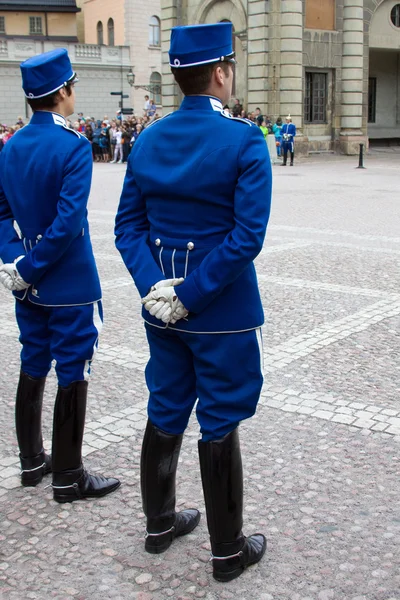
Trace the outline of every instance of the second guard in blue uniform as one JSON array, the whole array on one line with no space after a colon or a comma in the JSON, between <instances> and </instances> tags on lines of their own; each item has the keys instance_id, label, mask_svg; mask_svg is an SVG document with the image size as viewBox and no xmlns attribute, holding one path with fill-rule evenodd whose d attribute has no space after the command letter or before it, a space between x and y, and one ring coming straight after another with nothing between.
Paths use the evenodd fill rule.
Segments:
<instances>
[{"instance_id":1,"label":"second guard in blue uniform","mask_svg":"<svg viewBox=\"0 0 400 600\"><path fill-rule=\"evenodd\" d=\"M214 577L224 582L239 576L246 567L260 560L266 549L266 539L261 533L245 538L242 532L243 483L238 428L240 421L254 415L262 384L261 326L264 318L253 261L262 249L270 210L271 188L271 169L267 146L259 128L246 120L231 117L222 109L230 100L233 76L232 24L222 23L172 28L169 64L185 96L180 109L149 126L137 140L130 157L116 221L116 244L141 296L150 356L146 371L146 381L149 389L148 422L143 442L141 464L141 480L144 511L147 517L146 551L156 553L166 550L174 538L192 531L201 517L196 510L175 511L175 475L183 434L197 398L196 411L202 434L198 447L213 559Z\"/></svg>"},{"instance_id":2,"label":"second guard in blue uniform","mask_svg":"<svg viewBox=\"0 0 400 600\"><path fill-rule=\"evenodd\" d=\"M0 155L0 257L4 264L0 268L0 280L16 297L16 317L20 331L21 353L21 370L16 400L16 430L20 452L22 485L36 486L47 472L53 471L53 496L57 502L70 502L81 498L102 496L119 487L119 480L87 473L82 464L82 446L90 365L96 351L103 320L100 284L90 239L87 208L92 172L92 153L88 140L77 132L67 128L66 119L74 110L76 77L65 49L57 49L31 58L21 64L23 87L26 97L34 112L29 124L12 137ZM59 384L54 410L52 457L44 453L41 429L41 415L45 381L53 359Z\"/></svg>"},{"instance_id":3,"label":"second guard in blue uniform","mask_svg":"<svg viewBox=\"0 0 400 600\"><path fill-rule=\"evenodd\" d=\"M282 127L280 134L282 138L282 143L283 161L282 166L287 166L288 151L290 154L290 166L293 166L294 162L294 139L296 135L296 126L292 123L292 119L290 115L287 115L285 124Z\"/></svg>"}]
</instances>

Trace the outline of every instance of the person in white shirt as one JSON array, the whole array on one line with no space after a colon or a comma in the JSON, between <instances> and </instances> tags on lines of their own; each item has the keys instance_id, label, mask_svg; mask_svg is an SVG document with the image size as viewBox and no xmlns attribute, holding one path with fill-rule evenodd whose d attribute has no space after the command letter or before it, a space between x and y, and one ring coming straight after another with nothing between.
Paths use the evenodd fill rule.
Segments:
<instances>
[{"instance_id":1,"label":"person in white shirt","mask_svg":"<svg viewBox=\"0 0 400 600\"><path fill-rule=\"evenodd\" d=\"M122 145L122 134L121 130L117 127L113 133L113 138L115 139L114 160L110 163L114 163L118 162L118 165L122 163L123 156Z\"/></svg>"}]
</instances>

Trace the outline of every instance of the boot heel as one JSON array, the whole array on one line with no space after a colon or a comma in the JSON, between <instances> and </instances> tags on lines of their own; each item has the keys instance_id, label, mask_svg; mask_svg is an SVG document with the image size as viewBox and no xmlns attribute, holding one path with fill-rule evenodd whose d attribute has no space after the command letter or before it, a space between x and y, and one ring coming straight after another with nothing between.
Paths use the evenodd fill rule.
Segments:
<instances>
[{"instance_id":1,"label":"boot heel","mask_svg":"<svg viewBox=\"0 0 400 600\"><path fill-rule=\"evenodd\" d=\"M43 477L43 471L40 475L36 474L25 473L21 473L21 482L22 486L27 487L35 487L42 481Z\"/></svg>"},{"instance_id":2,"label":"boot heel","mask_svg":"<svg viewBox=\"0 0 400 600\"><path fill-rule=\"evenodd\" d=\"M240 567L232 571L228 571L228 572L213 570L213 578L218 581L221 582L228 582L238 577L243 573L244 569L244 567Z\"/></svg>"}]
</instances>

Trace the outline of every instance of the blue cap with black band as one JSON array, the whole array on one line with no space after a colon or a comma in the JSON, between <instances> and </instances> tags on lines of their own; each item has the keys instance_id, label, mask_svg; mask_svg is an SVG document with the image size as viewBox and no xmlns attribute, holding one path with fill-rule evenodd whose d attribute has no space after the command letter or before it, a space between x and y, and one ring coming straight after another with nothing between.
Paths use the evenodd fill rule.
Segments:
<instances>
[{"instance_id":1,"label":"blue cap with black band","mask_svg":"<svg viewBox=\"0 0 400 600\"><path fill-rule=\"evenodd\" d=\"M59 90L63 87L70 83L78 81L76 74L73 70L67 51L63 47L31 57L20 64L22 79L22 86L26 97L30 99L42 98Z\"/></svg>"},{"instance_id":2,"label":"blue cap with black band","mask_svg":"<svg viewBox=\"0 0 400 600\"><path fill-rule=\"evenodd\" d=\"M182 26L172 28L169 54L170 60L170 66L176 68L181 68L199 66L231 59L233 63L234 52L232 46L232 23L228 22L223 23Z\"/></svg>"}]
</instances>

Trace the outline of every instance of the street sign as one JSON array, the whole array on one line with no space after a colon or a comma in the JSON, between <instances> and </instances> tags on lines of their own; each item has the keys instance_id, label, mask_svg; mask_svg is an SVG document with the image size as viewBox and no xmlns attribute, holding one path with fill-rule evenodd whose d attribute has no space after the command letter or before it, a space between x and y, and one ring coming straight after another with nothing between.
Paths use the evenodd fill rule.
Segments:
<instances>
[{"instance_id":1,"label":"street sign","mask_svg":"<svg viewBox=\"0 0 400 600\"><path fill-rule=\"evenodd\" d=\"M134 113L134 112L133 108L122 108L121 111L122 114L127 115L133 115Z\"/></svg>"},{"instance_id":2,"label":"street sign","mask_svg":"<svg viewBox=\"0 0 400 600\"><path fill-rule=\"evenodd\" d=\"M121 96L122 94L122 92L110 92L110 95L117 95Z\"/></svg>"}]
</instances>

